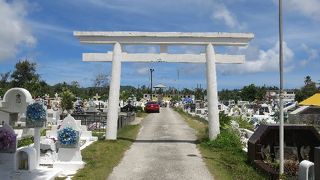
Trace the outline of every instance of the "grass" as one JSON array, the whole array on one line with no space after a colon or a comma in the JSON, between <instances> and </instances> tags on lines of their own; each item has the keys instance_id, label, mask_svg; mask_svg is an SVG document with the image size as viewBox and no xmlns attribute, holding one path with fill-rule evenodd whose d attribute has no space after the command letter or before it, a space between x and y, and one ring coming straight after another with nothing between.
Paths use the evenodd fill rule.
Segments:
<instances>
[{"instance_id":1,"label":"grass","mask_svg":"<svg viewBox=\"0 0 320 180\"><path fill-rule=\"evenodd\" d=\"M222 180L229 180L235 179L239 180L262 179L267 179L267 177L259 172L251 166L247 159L247 154L242 151L239 137L235 133L229 129L222 129L216 140L210 141L208 138L208 124L205 120L193 117L179 109L175 110L183 117L190 127L196 130L198 139L198 147L209 170L215 179ZM227 120L222 120L225 122L230 122Z\"/></svg>"},{"instance_id":2,"label":"grass","mask_svg":"<svg viewBox=\"0 0 320 180\"><path fill-rule=\"evenodd\" d=\"M149 114L142 111L138 111L136 114L136 117L146 118L145 117Z\"/></svg>"},{"instance_id":3,"label":"grass","mask_svg":"<svg viewBox=\"0 0 320 180\"><path fill-rule=\"evenodd\" d=\"M17 148L18 147L19 148L25 146L27 146L33 143L34 143L34 139L33 136L26 136L28 137L24 137L20 140L18 140Z\"/></svg>"},{"instance_id":4,"label":"grass","mask_svg":"<svg viewBox=\"0 0 320 180\"><path fill-rule=\"evenodd\" d=\"M243 128L248 129L252 131L254 130L254 126L249 122L247 120L240 116L236 117L232 117L232 120L236 121L239 125L240 128Z\"/></svg>"},{"instance_id":5,"label":"grass","mask_svg":"<svg viewBox=\"0 0 320 180\"><path fill-rule=\"evenodd\" d=\"M83 159L86 163L85 167L77 172L72 179L84 179L88 180L92 179L97 180L105 180L112 171L113 168L118 165L124 154L126 150L130 147L137 135L141 125L128 125L120 130L118 134L118 139L114 141L100 140L94 143L82 151L82 155Z\"/></svg>"}]
</instances>

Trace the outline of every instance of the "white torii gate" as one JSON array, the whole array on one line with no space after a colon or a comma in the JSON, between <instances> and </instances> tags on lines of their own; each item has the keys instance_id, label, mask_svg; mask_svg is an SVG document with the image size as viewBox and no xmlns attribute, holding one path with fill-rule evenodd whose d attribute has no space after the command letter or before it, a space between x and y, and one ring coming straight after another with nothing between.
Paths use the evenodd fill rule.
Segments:
<instances>
[{"instance_id":1,"label":"white torii gate","mask_svg":"<svg viewBox=\"0 0 320 180\"><path fill-rule=\"evenodd\" d=\"M251 33L195 33L173 32L101 32L75 31L74 35L79 39L81 43L96 44L114 44L113 52L103 53L83 53L82 57L84 61L95 61L112 62L112 71L109 95L109 99L106 134L106 139L112 140L117 139L117 129L118 113L119 97L121 73L121 62L164 62L187 63L206 63L207 77L208 116L209 126L209 139L215 139L220 132L217 85L216 74L216 63L244 63L246 57L242 55L224 55L215 53L213 46L247 46L250 40L252 40L255 36ZM206 51L205 54L168 54L166 48L171 45L197 45L206 47ZM122 52L122 46L129 45L160 45L160 53L130 53Z\"/></svg>"}]
</instances>

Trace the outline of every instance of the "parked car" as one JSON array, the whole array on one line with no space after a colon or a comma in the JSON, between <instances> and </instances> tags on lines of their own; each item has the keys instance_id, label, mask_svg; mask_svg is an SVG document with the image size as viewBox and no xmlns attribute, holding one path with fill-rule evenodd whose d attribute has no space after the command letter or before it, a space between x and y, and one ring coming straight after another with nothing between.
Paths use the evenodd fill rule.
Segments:
<instances>
[{"instance_id":1,"label":"parked car","mask_svg":"<svg viewBox=\"0 0 320 180\"><path fill-rule=\"evenodd\" d=\"M151 101L149 102L147 102L144 109L146 113L147 112L155 112L159 113L160 111L160 106L157 102Z\"/></svg>"}]
</instances>

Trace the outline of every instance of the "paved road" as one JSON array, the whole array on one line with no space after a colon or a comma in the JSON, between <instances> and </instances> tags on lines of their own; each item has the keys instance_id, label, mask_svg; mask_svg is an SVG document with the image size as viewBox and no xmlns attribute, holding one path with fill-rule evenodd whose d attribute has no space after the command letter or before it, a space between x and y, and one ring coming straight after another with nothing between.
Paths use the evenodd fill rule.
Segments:
<instances>
[{"instance_id":1,"label":"paved road","mask_svg":"<svg viewBox=\"0 0 320 180\"><path fill-rule=\"evenodd\" d=\"M206 167L196 146L193 142L196 140L195 131L188 126L179 115L179 114L168 108L163 108L159 114L150 114L142 123L142 127L138 135L136 142L133 143L130 149L126 152L124 157L118 166L114 168L113 172L108 179L113 180L164 180L168 179L177 180L185 180L189 179L196 180L205 180L213 179Z\"/></svg>"}]
</instances>

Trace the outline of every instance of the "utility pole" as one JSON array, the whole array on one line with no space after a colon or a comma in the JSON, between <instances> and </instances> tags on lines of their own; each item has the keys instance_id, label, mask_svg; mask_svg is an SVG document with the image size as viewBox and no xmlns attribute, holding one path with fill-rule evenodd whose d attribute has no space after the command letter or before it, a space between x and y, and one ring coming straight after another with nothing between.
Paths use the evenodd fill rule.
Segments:
<instances>
[{"instance_id":1,"label":"utility pole","mask_svg":"<svg viewBox=\"0 0 320 180\"><path fill-rule=\"evenodd\" d=\"M283 25L282 18L282 0L279 0L279 60L280 80L280 86L279 99L280 113L280 117L279 136L279 143L280 149L279 147L280 155L279 159L280 161L280 174L281 176L284 172L284 123L283 104L283 30L282 23Z\"/></svg>"},{"instance_id":2,"label":"utility pole","mask_svg":"<svg viewBox=\"0 0 320 180\"><path fill-rule=\"evenodd\" d=\"M150 96L152 102L152 96L153 96L152 92L153 86L152 87L153 76L152 75L154 71L154 69L150 69L151 79L151 87L150 85L151 89L151 98Z\"/></svg>"}]
</instances>

